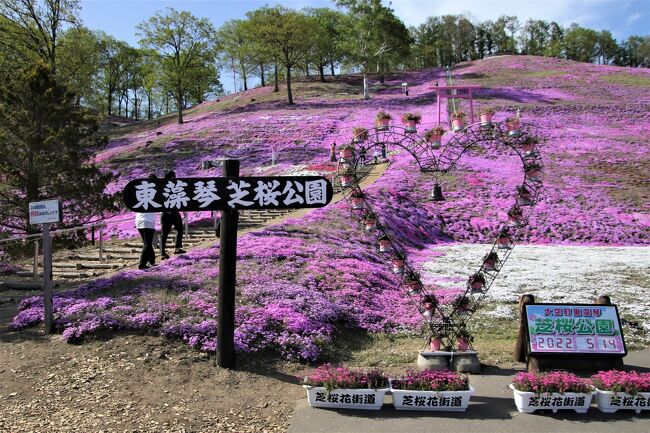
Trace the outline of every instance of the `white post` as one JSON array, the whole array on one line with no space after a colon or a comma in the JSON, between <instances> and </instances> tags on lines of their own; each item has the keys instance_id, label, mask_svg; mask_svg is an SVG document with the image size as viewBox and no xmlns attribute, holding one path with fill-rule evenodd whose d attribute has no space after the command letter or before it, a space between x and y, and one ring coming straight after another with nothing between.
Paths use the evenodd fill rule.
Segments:
<instances>
[{"instance_id":1,"label":"white post","mask_svg":"<svg viewBox=\"0 0 650 433\"><path fill-rule=\"evenodd\" d=\"M53 331L53 304L52 281L52 239L49 231L50 227L50 223L43 223L43 260L44 276L43 280L44 298L45 322L45 330L46 334L51 334Z\"/></svg>"},{"instance_id":2,"label":"white post","mask_svg":"<svg viewBox=\"0 0 650 433\"><path fill-rule=\"evenodd\" d=\"M188 239L190 238L189 229L188 214L187 212L183 212L184 231L184 232Z\"/></svg>"}]
</instances>

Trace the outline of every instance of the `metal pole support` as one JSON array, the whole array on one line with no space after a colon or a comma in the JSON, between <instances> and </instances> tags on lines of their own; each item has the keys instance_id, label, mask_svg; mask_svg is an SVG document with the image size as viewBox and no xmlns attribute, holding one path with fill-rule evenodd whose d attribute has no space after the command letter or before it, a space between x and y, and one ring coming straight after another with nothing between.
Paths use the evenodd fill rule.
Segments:
<instances>
[{"instance_id":1,"label":"metal pole support","mask_svg":"<svg viewBox=\"0 0 650 433\"><path fill-rule=\"evenodd\" d=\"M238 210L222 210L221 216L220 256L219 269L218 317L217 330L216 362L219 367L226 368L232 368L235 362L234 339L236 268L237 233L239 214ZM239 177L239 160L225 160L223 164L223 177Z\"/></svg>"},{"instance_id":2,"label":"metal pole support","mask_svg":"<svg viewBox=\"0 0 650 433\"><path fill-rule=\"evenodd\" d=\"M189 240L190 236L189 231L188 214L187 212L183 212L184 233L185 234Z\"/></svg>"},{"instance_id":3,"label":"metal pole support","mask_svg":"<svg viewBox=\"0 0 650 433\"><path fill-rule=\"evenodd\" d=\"M54 331L53 310L52 274L52 239L50 235L50 224L46 222L43 226L43 272L44 276L43 280L44 296L45 330L46 334L50 334Z\"/></svg>"}]
</instances>

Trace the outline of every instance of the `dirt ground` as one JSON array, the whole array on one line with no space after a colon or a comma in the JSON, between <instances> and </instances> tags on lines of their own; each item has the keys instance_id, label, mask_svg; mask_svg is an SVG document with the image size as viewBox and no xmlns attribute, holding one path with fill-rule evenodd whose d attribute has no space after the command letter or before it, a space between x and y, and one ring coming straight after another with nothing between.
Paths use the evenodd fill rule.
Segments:
<instances>
[{"instance_id":1,"label":"dirt ground","mask_svg":"<svg viewBox=\"0 0 650 433\"><path fill-rule=\"evenodd\" d=\"M250 432L286 432L296 400L305 397L296 377L308 371L308 366L269 362L263 355L238 359L236 369L230 371L215 367L214 358L188 349L181 343L168 341L157 336L123 335L103 340L98 339L79 345L66 344L59 335L45 336L41 327L19 332L8 331L7 325L16 307L15 302L0 306L0 432Z\"/></svg>"}]
</instances>

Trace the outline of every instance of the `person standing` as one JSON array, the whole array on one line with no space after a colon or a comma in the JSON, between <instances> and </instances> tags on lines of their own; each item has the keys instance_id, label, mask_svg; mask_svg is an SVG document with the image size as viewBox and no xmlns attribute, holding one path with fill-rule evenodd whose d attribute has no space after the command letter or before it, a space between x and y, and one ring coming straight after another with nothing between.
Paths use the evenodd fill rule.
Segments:
<instances>
[{"instance_id":1,"label":"person standing","mask_svg":"<svg viewBox=\"0 0 650 433\"><path fill-rule=\"evenodd\" d=\"M384 160L385 159L387 158L386 147L385 143L382 143L381 148L381 156Z\"/></svg>"},{"instance_id":2,"label":"person standing","mask_svg":"<svg viewBox=\"0 0 650 433\"><path fill-rule=\"evenodd\" d=\"M186 252L182 249L183 227L183 222L179 211L177 210L168 209L161 213L161 259L167 259L170 257L166 252L166 241L171 231L172 225L176 231L175 247L174 254L181 254ZM165 176L166 180L176 179L175 171L169 171Z\"/></svg>"},{"instance_id":3,"label":"person standing","mask_svg":"<svg viewBox=\"0 0 650 433\"><path fill-rule=\"evenodd\" d=\"M148 268L148 264L155 266L155 252L153 246L153 241L155 233L155 225L156 213L135 213L135 225L143 241L143 246L139 263L138 269L143 270ZM153 181L157 180L156 175L149 175L148 180Z\"/></svg>"},{"instance_id":4,"label":"person standing","mask_svg":"<svg viewBox=\"0 0 650 433\"><path fill-rule=\"evenodd\" d=\"M336 144L334 141L331 145L330 150L330 161L333 162L337 162L336 153Z\"/></svg>"}]
</instances>

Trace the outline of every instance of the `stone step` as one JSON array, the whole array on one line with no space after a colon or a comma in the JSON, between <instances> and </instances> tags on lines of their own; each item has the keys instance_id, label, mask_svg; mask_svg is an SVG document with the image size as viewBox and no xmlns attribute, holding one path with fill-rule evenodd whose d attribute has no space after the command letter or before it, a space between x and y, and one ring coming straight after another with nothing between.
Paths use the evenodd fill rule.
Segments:
<instances>
[{"instance_id":1,"label":"stone step","mask_svg":"<svg viewBox=\"0 0 650 433\"><path fill-rule=\"evenodd\" d=\"M106 259L111 260L138 260L140 259L140 255L121 255L109 254L111 255L106 255Z\"/></svg>"},{"instance_id":2,"label":"stone step","mask_svg":"<svg viewBox=\"0 0 650 433\"><path fill-rule=\"evenodd\" d=\"M98 253L96 254L98 255L87 255L83 254L75 255L71 255L67 258L70 260L74 260L95 261L100 261L100 259ZM104 254L104 261L106 258L106 254Z\"/></svg>"},{"instance_id":3,"label":"stone step","mask_svg":"<svg viewBox=\"0 0 650 433\"><path fill-rule=\"evenodd\" d=\"M76 263L74 262L54 261L52 264L53 269L62 268L66 269L69 268L75 269L76 267Z\"/></svg>"},{"instance_id":4,"label":"stone step","mask_svg":"<svg viewBox=\"0 0 650 433\"><path fill-rule=\"evenodd\" d=\"M109 248L104 248L104 253L133 253L138 251L138 250L134 248L122 247L107 247Z\"/></svg>"},{"instance_id":5,"label":"stone step","mask_svg":"<svg viewBox=\"0 0 650 433\"><path fill-rule=\"evenodd\" d=\"M117 263L77 263L76 266L77 269L97 269L106 270L117 269L121 268L125 266L125 264Z\"/></svg>"},{"instance_id":6,"label":"stone step","mask_svg":"<svg viewBox=\"0 0 650 433\"><path fill-rule=\"evenodd\" d=\"M53 276L58 278L75 279L85 278L89 278L93 277L97 275L96 273L91 271L92 272L53 272Z\"/></svg>"},{"instance_id":7,"label":"stone step","mask_svg":"<svg viewBox=\"0 0 650 433\"><path fill-rule=\"evenodd\" d=\"M33 277L33 275L34 275L32 271L18 271L13 275L21 277ZM43 275L42 271L38 273L38 277L42 278L43 276Z\"/></svg>"}]
</instances>

